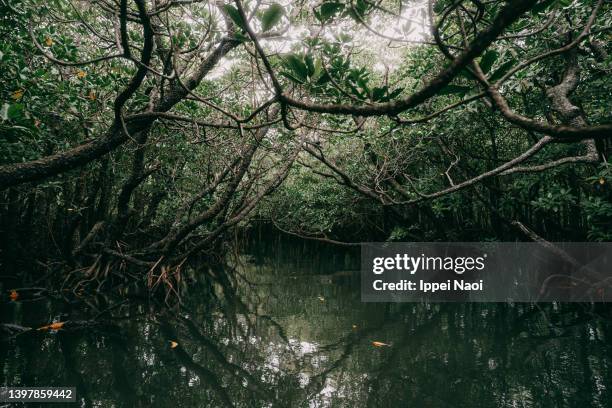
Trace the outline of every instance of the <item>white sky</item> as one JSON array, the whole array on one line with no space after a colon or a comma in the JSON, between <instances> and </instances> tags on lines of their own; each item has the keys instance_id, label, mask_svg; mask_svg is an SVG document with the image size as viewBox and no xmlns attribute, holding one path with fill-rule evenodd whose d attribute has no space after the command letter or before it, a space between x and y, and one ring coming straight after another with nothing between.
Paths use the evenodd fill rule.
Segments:
<instances>
[{"instance_id":1,"label":"white sky","mask_svg":"<svg viewBox=\"0 0 612 408\"><path fill-rule=\"evenodd\" d=\"M320 35L330 40L342 33L352 35L352 40L347 45L363 50L370 55L364 55L364 61L372 60L371 68L383 74L387 68L391 70L398 65L405 49L414 45L408 42L392 41L375 34L357 22L351 20L343 22L339 25L328 25ZM410 41L418 41L427 40L429 36L427 1L419 0L405 5L400 17L395 17L376 10L367 21L368 25L375 31L385 36ZM288 53L293 50L303 48L300 44L307 37L318 32L319 26L294 25L288 28L280 38L260 41L262 45L268 53ZM211 80L217 79L227 73L240 60L226 58L206 77ZM283 29L288 25L285 17L276 29Z\"/></svg>"}]
</instances>

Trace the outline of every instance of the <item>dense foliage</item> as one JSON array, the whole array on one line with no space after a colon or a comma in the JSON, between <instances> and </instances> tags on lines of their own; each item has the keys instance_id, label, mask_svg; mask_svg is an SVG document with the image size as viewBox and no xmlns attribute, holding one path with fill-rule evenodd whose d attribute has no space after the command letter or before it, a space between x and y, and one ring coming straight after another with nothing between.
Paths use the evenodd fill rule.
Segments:
<instances>
[{"instance_id":1,"label":"dense foliage","mask_svg":"<svg viewBox=\"0 0 612 408\"><path fill-rule=\"evenodd\" d=\"M29 0L1 2L0 94L1 112L0 164L2 255L6 258L45 261L56 259L81 271L69 277L77 282L105 279L113 266L130 266L172 284L186 258L219 250L235 230L256 219L291 234L327 241L402 240L506 240L544 238L554 240L611 240L612 215L611 171L609 167L612 96L610 34L612 15L609 2L588 0L504 1L354 1L288 2L128 1Z\"/></svg>"}]
</instances>

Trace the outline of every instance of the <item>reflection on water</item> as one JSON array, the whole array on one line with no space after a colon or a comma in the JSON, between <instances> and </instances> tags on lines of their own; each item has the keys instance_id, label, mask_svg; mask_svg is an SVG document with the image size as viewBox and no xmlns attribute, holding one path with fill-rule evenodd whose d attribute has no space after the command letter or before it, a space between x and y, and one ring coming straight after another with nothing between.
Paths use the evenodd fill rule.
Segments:
<instances>
[{"instance_id":1,"label":"reflection on water","mask_svg":"<svg viewBox=\"0 0 612 408\"><path fill-rule=\"evenodd\" d=\"M234 262L235 272L211 285L210 276L223 276L204 267L182 295L183 308L171 312L145 299L123 302L100 296L84 302L75 297L70 304L48 296L37 300L2 303L1 322L36 327L52 321L78 322L56 332L34 331L4 336L0 350L0 385L76 386L81 406L204 407L558 407L612 407L612 317L609 306L571 305L442 304L361 304L359 292L358 253L303 243L278 242L254 247Z\"/></svg>"}]
</instances>

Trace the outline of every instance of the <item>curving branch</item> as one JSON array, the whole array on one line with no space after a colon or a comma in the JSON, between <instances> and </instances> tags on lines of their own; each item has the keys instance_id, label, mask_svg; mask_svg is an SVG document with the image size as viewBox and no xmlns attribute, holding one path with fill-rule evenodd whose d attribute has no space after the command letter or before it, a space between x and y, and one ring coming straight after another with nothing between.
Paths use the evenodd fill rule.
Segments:
<instances>
[{"instance_id":1,"label":"curving branch","mask_svg":"<svg viewBox=\"0 0 612 408\"><path fill-rule=\"evenodd\" d=\"M145 37L145 43L151 45L143 47L138 70L128 85L118 96L115 102L115 121L102 136L66 151L24 163L16 163L0 166L0 190L28 182L36 182L69 171L87 164L109 153L131 139L129 135L143 131L151 127L159 115L155 115L136 117L129 120L121 115L119 111L140 85L146 73L152 55L152 33L143 0L136 0L141 16L137 21L144 25ZM184 82L189 90L195 89L204 78L219 62L225 55L241 43L233 38L224 37L209 55L205 57L191 76ZM186 97L188 92L180 85L175 80L167 92L156 103L153 110L159 112L166 112Z\"/></svg>"}]
</instances>

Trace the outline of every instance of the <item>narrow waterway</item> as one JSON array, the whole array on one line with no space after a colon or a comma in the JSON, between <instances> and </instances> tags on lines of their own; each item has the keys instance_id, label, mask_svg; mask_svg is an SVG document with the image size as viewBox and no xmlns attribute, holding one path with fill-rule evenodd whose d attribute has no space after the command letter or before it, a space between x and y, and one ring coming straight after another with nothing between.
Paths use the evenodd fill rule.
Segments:
<instances>
[{"instance_id":1,"label":"narrow waterway","mask_svg":"<svg viewBox=\"0 0 612 408\"><path fill-rule=\"evenodd\" d=\"M85 324L55 330L34 330L4 337L0 349L0 384L15 386L76 386L79 405L97 407L410 407L612 407L612 315L608 306L545 304L368 304L360 302L358 250L337 249L300 241L277 241L256 244L231 261L234 270L228 269L231 278L224 284L211 284L206 275L220 273L204 265L181 295L182 309L170 310L145 298L120 304L106 295L103 299L71 302L47 296L2 302L1 322L36 328L54 321L87 321L104 320L104 324Z\"/></svg>"}]
</instances>

